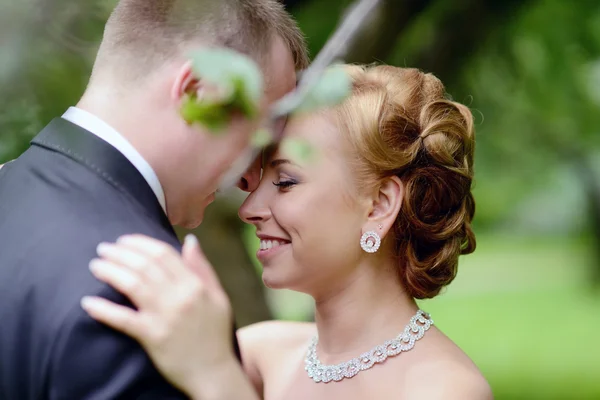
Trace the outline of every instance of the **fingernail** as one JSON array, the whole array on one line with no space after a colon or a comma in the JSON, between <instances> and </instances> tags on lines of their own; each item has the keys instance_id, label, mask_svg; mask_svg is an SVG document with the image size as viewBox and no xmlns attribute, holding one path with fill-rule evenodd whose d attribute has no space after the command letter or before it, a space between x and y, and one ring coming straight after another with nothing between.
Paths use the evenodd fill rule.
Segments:
<instances>
[{"instance_id":1,"label":"fingernail","mask_svg":"<svg viewBox=\"0 0 600 400\"><path fill-rule=\"evenodd\" d=\"M116 242L119 243L127 242L128 241L133 238L134 238L134 235L130 234L126 235L124 235L119 237Z\"/></svg>"},{"instance_id":2,"label":"fingernail","mask_svg":"<svg viewBox=\"0 0 600 400\"><path fill-rule=\"evenodd\" d=\"M80 303L81 307L86 311L93 307L95 301L92 297L88 296L84 296L81 300Z\"/></svg>"},{"instance_id":3,"label":"fingernail","mask_svg":"<svg viewBox=\"0 0 600 400\"><path fill-rule=\"evenodd\" d=\"M198 240L196 236L192 234L187 234L184 241L184 246L186 247L197 246L198 244Z\"/></svg>"},{"instance_id":4,"label":"fingernail","mask_svg":"<svg viewBox=\"0 0 600 400\"><path fill-rule=\"evenodd\" d=\"M89 264L89 268L91 272L95 274L98 270L100 266L99 265L100 260L98 259L92 259Z\"/></svg>"},{"instance_id":5,"label":"fingernail","mask_svg":"<svg viewBox=\"0 0 600 400\"><path fill-rule=\"evenodd\" d=\"M96 250L97 254L101 256L104 255L109 251L112 246L112 244L104 242L103 242L98 245Z\"/></svg>"}]
</instances>

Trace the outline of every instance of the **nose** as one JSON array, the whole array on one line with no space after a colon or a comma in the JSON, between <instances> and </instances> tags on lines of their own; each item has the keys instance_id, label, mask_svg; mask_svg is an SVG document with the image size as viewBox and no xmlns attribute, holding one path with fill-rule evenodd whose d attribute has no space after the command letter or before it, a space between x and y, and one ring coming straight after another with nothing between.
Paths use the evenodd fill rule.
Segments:
<instances>
[{"instance_id":1,"label":"nose","mask_svg":"<svg viewBox=\"0 0 600 400\"><path fill-rule=\"evenodd\" d=\"M254 191L250 193L241 206L238 213L240 219L246 223L256 225L259 223L267 221L271 217L271 213L267 198L268 194L265 186L258 185L260 186Z\"/></svg>"},{"instance_id":2,"label":"nose","mask_svg":"<svg viewBox=\"0 0 600 400\"><path fill-rule=\"evenodd\" d=\"M259 156L252 164L240 179L237 185L237 187L244 191L248 192L252 192L257 190L260 182L261 172L261 156Z\"/></svg>"}]
</instances>

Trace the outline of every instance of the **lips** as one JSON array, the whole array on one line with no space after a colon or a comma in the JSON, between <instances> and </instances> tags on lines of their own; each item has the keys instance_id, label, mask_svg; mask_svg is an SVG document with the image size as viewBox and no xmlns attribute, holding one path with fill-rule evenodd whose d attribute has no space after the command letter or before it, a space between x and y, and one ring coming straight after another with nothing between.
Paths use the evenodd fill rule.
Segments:
<instances>
[{"instance_id":1,"label":"lips","mask_svg":"<svg viewBox=\"0 0 600 400\"><path fill-rule=\"evenodd\" d=\"M289 243L282 240L261 240L260 243L260 250L267 250L278 247L278 246L283 245Z\"/></svg>"},{"instance_id":2,"label":"lips","mask_svg":"<svg viewBox=\"0 0 600 400\"><path fill-rule=\"evenodd\" d=\"M287 247L291 242L288 240L281 238L259 234L260 235L256 235L260 238L260 248L257 253L257 257L264 262L270 257L278 253Z\"/></svg>"}]
</instances>

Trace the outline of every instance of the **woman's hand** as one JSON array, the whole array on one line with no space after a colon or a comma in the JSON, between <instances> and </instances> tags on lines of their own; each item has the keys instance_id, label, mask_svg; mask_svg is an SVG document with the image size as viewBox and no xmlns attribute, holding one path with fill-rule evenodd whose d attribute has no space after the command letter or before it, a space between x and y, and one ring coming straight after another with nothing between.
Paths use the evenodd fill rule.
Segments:
<instances>
[{"instance_id":1,"label":"woman's hand","mask_svg":"<svg viewBox=\"0 0 600 400\"><path fill-rule=\"evenodd\" d=\"M232 314L229 301L208 261L203 256L196 238L190 235L186 238L181 255L168 244L140 235L122 237L114 244L104 243L98 246L99 259L92 260L90 268L95 277L111 286L128 297L138 310L116 304L100 297L87 297L82 300L82 306L93 318L129 335L139 341L163 375L181 390L190 394L215 370L231 365L233 354L231 333Z\"/></svg>"}]
</instances>

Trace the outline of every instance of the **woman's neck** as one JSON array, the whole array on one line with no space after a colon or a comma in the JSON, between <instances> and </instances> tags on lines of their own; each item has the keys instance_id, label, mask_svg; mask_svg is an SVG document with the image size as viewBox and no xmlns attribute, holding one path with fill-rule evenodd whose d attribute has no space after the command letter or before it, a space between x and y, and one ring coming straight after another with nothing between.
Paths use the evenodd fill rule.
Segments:
<instances>
[{"instance_id":1,"label":"woman's neck","mask_svg":"<svg viewBox=\"0 0 600 400\"><path fill-rule=\"evenodd\" d=\"M396 266L391 265L365 265L360 267L355 274L326 294L316 297L316 310L315 315L319 338L318 350L320 361L326 364L343 362L358 356L371 348L397 336L403 329L418 309L414 300L403 291L397 276Z\"/></svg>"}]
</instances>

